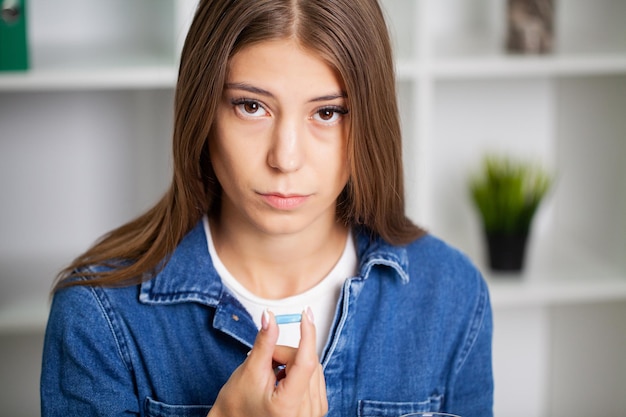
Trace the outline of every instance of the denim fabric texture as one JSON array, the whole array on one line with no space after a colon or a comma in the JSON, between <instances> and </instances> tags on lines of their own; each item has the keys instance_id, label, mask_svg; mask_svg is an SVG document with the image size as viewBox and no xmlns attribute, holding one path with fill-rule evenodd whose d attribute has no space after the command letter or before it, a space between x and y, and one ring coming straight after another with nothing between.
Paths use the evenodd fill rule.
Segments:
<instances>
[{"instance_id":1,"label":"denim fabric texture","mask_svg":"<svg viewBox=\"0 0 626 417\"><path fill-rule=\"evenodd\" d=\"M54 295L46 333L41 380L42 416L205 416L234 369L242 363L255 340L257 329L248 313L223 285L212 265L203 228L200 222L182 241L164 268L156 277L139 285L121 288L80 286L61 290ZM337 307L333 325L321 359L324 368L330 417L397 417L409 412L444 411L467 417L492 417L493 382L491 358L492 320L488 289L480 273L464 255L432 235L427 235L406 246L392 246L355 229L360 275L346 280Z\"/></svg>"}]
</instances>

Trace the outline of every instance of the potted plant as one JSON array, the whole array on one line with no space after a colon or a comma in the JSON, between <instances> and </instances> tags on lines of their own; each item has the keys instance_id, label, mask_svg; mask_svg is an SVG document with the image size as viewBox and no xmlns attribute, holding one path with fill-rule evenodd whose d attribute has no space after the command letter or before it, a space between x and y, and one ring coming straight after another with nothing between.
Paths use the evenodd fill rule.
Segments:
<instances>
[{"instance_id":1,"label":"potted plant","mask_svg":"<svg viewBox=\"0 0 626 417\"><path fill-rule=\"evenodd\" d=\"M551 176L539 165L528 161L518 160L504 156L487 155L482 162L480 171L470 179L471 197L480 215L487 244L490 268L495 271L519 271L523 269L526 246L533 218L540 203L550 187L552 182Z\"/></svg>"}]
</instances>

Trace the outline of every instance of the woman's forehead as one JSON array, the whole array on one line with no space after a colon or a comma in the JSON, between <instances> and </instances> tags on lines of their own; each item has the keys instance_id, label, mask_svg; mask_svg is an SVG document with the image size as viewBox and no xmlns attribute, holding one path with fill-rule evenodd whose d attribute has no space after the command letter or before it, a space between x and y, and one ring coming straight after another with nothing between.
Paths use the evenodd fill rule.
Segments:
<instances>
[{"instance_id":1,"label":"woman's forehead","mask_svg":"<svg viewBox=\"0 0 626 417\"><path fill-rule=\"evenodd\" d=\"M325 94L336 94L340 92L345 95L343 83L334 68L326 62L321 55L307 48L302 47L300 43L292 39L282 39L255 43L239 50L229 61L226 85L241 84L249 84L265 90L270 91L297 85L300 89L313 91L319 89L325 90Z\"/></svg>"}]
</instances>

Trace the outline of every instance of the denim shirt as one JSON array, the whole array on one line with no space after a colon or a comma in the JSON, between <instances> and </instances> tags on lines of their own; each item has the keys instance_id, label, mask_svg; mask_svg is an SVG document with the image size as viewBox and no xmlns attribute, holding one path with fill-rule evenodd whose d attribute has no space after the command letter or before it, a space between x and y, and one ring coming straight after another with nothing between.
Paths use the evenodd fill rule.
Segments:
<instances>
[{"instance_id":1,"label":"denim shirt","mask_svg":"<svg viewBox=\"0 0 626 417\"><path fill-rule=\"evenodd\" d=\"M231 374L245 359L256 337L257 329L250 315L223 285L212 264L203 229L200 222L181 242L161 272L152 279L139 285L117 288L82 286L63 289L54 295L46 333L41 380L42 416L206 416L219 391ZM409 412L426 411L445 411L467 417L492 417L493 383L491 357L492 321L488 291L482 276L464 255L429 234L406 246L394 246L355 230L360 274L346 280L337 306L333 324L321 358L325 376L330 417L397 417Z\"/></svg>"}]
</instances>

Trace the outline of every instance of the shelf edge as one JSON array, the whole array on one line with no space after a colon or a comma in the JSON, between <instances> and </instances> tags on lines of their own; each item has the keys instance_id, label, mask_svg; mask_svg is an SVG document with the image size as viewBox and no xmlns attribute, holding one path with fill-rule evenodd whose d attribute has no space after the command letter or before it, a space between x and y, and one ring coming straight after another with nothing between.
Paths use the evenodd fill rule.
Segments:
<instances>
[{"instance_id":1,"label":"shelf edge","mask_svg":"<svg viewBox=\"0 0 626 417\"><path fill-rule=\"evenodd\" d=\"M81 90L144 89L164 89L175 88L177 70L171 67L165 66L163 67L129 68L116 68L93 70L88 69L82 70L34 70L21 73L0 73L0 92L58 91Z\"/></svg>"},{"instance_id":2,"label":"shelf edge","mask_svg":"<svg viewBox=\"0 0 626 417\"><path fill-rule=\"evenodd\" d=\"M553 56L500 56L480 58L444 58L433 60L430 72L435 79L466 79L499 78L538 77L549 76L588 76L617 74L626 74L626 56L620 55L590 56Z\"/></svg>"}]
</instances>

